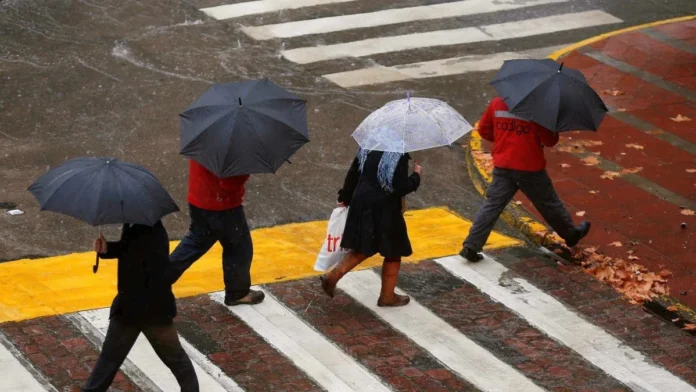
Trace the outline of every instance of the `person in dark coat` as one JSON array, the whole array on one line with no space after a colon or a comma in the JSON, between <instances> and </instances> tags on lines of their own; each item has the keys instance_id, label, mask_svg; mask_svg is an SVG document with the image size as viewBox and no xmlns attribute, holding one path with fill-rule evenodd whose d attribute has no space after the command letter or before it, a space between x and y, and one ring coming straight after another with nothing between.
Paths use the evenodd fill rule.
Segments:
<instances>
[{"instance_id":1,"label":"person in dark coat","mask_svg":"<svg viewBox=\"0 0 696 392\"><path fill-rule=\"evenodd\" d=\"M402 209L402 198L418 189L420 184L422 167L415 163L412 175L408 173L409 154L403 154L391 152L371 151L360 149L348 172L338 198L339 205L350 206L340 247L351 250L331 271L320 277L322 288L329 296L333 297L337 283L344 275L368 258L378 253L384 258L382 273L382 287L377 306L404 306L410 301L409 297L395 294L394 290L396 286L401 258L413 254Z\"/></svg>"},{"instance_id":2,"label":"person in dark coat","mask_svg":"<svg viewBox=\"0 0 696 392\"><path fill-rule=\"evenodd\" d=\"M123 225L121 240L117 242L107 242L102 235L95 241L94 248L101 258L108 259L118 258L118 292L112 304L110 314L110 322L100 355L93 370L82 391L104 391L108 389L139 335L143 333L150 343L159 357L172 372L176 378L183 392L199 392L199 387L197 377L191 361L181 345L173 320L177 313L175 299L171 285L165 282L163 275L169 264L169 237L163 225L160 221L152 227L141 225Z\"/></svg>"}]
</instances>

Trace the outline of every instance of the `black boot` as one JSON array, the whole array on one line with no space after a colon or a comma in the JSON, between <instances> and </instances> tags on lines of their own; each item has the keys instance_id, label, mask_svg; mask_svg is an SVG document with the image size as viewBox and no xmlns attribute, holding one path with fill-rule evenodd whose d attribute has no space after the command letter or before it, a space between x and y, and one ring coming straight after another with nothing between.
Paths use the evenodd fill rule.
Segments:
<instances>
[{"instance_id":1,"label":"black boot","mask_svg":"<svg viewBox=\"0 0 696 392\"><path fill-rule=\"evenodd\" d=\"M572 238L566 240L566 245L571 248L577 245L581 239L587 236L589 232L591 227L591 222L585 221L578 225L575 229L575 233Z\"/></svg>"},{"instance_id":2,"label":"black boot","mask_svg":"<svg viewBox=\"0 0 696 392\"><path fill-rule=\"evenodd\" d=\"M478 262L482 260L483 260L483 256L479 253L465 246L459 254L460 256L464 258L470 262Z\"/></svg>"}]
</instances>

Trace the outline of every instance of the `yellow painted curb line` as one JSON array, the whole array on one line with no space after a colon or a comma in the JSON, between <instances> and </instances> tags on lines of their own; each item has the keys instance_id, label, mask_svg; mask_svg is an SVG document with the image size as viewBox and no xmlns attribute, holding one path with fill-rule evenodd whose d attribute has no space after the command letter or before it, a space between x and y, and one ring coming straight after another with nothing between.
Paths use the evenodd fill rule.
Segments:
<instances>
[{"instance_id":1,"label":"yellow painted curb line","mask_svg":"<svg viewBox=\"0 0 696 392\"><path fill-rule=\"evenodd\" d=\"M502 217L509 225L523 232L529 239L542 246L549 244L536 233L549 231L546 225L532 218L528 212L515 204L510 204L503 212ZM617 30L592 37L561 49L548 56L551 60L557 60L578 49L617 35L662 25L687 21L696 19L696 15L692 15L653 22ZM477 190L484 196L486 187L492 182L492 174L487 172L473 157L472 153L476 151L482 151L482 139L477 131L473 131L469 140L469 154L466 154L470 177ZM645 306L653 308L669 321L677 316L692 323L696 323L696 310L692 309L670 296L661 295Z\"/></svg>"},{"instance_id":2,"label":"yellow painted curb line","mask_svg":"<svg viewBox=\"0 0 696 392\"><path fill-rule=\"evenodd\" d=\"M91 268L94 258L93 251L35 260L19 260L0 264L0 322L15 321L44 316L50 316L110 306L116 291L116 260L103 260L98 274L93 274ZM252 230L255 252L251 271L253 284L263 284L303 278L319 275L312 267L327 231L327 221L316 221ZM461 243L472 223L443 207L406 212L406 220L414 252L413 256L403 260L409 263L456 254L461 250ZM208 253L191 267L174 287L175 294L179 297L198 295L223 290L221 248L218 243ZM493 233L486 248L491 249L522 245L520 241L497 233ZM382 263L376 256L362 264L359 269L373 267ZM179 242L172 242L172 251Z\"/></svg>"},{"instance_id":3,"label":"yellow painted curb line","mask_svg":"<svg viewBox=\"0 0 696 392\"><path fill-rule=\"evenodd\" d=\"M665 20L653 22L621 29L595 36L566 47L555 52L548 56L549 59L557 60L565 55L582 47L587 46L611 37L625 33L631 32L657 26L696 19L696 15L688 16L673 18Z\"/></svg>"}]
</instances>

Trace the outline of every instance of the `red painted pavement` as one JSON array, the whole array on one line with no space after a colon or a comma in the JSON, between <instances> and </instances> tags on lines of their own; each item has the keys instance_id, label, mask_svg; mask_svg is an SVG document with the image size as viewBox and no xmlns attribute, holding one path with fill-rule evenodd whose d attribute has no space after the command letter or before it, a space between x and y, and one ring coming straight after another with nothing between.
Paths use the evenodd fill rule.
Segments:
<instances>
[{"instance_id":1,"label":"red painted pavement","mask_svg":"<svg viewBox=\"0 0 696 392\"><path fill-rule=\"evenodd\" d=\"M675 273L669 284L672 296L692 307L696 307L696 216L683 215L680 206L664 200L652 193L618 178L611 180L600 178L605 171L596 166L587 166L574 154L556 149L547 149L548 170L558 192L577 222L586 219L592 221L593 230L580 246L597 246L607 255L627 259L629 249L640 259L634 261L656 271L666 268ZM649 184L656 184L686 199L696 201L696 172L690 173L696 166L696 156L659 138L670 134L696 145L696 104L683 96L641 79L576 51L561 59L566 65L581 70L610 107L623 111L651 125L654 131L647 133L608 115L598 133L576 132L563 134L560 141L574 152L593 152L602 160L613 162L623 168L643 168L638 174ZM592 49L657 76L673 84L696 92L696 56L637 31L615 36L591 45ZM696 20L660 26L654 29L696 49ZM521 193L515 198L540 220L538 212ZM601 142L601 145L579 148L572 147L583 139ZM692 121L678 122L671 120L678 115L690 117ZM618 240L625 246L615 247L607 245ZM575 216L578 211L585 211L584 217ZM686 229L681 228L682 221L688 225ZM619 92L615 94L604 93L611 90Z\"/></svg>"}]
</instances>

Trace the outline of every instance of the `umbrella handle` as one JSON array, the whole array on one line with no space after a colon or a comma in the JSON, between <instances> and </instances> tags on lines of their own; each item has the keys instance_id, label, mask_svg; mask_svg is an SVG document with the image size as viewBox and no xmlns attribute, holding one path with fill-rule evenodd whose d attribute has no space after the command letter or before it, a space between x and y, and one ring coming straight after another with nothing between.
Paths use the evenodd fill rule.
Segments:
<instances>
[{"instance_id":1,"label":"umbrella handle","mask_svg":"<svg viewBox=\"0 0 696 392\"><path fill-rule=\"evenodd\" d=\"M95 266L94 264L93 266L93 273L96 274L98 270L99 266L99 262L100 258L99 259L99 254L97 251L96 256Z\"/></svg>"}]
</instances>

